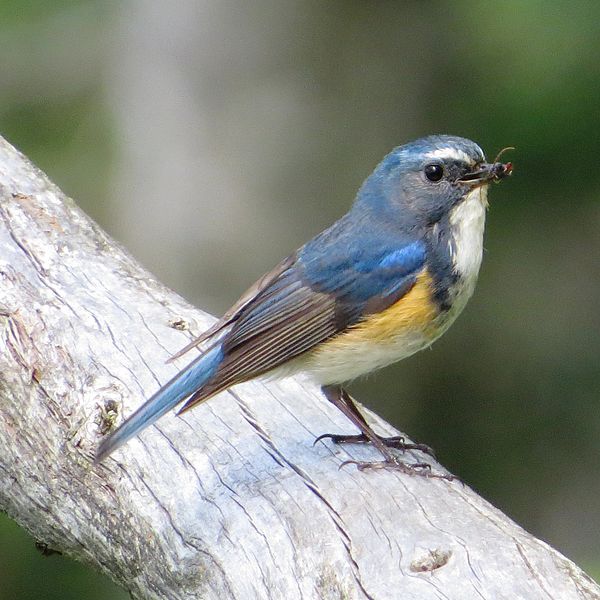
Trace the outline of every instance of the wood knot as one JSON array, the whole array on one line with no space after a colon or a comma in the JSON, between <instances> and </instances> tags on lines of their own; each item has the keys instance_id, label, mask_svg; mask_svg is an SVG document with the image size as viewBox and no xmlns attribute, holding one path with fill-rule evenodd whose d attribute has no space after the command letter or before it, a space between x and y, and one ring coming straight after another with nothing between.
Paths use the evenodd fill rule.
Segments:
<instances>
[{"instance_id":1,"label":"wood knot","mask_svg":"<svg viewBox=\"0 0 600 600\"><path fill-rule=\"evenodd\" d=\"M452 554L451 550L432 549L427 551L425 554L413 560L410 565L410 570L414 572L431 572L442 567L447 564Z\"/></svg>"}]
</instances>

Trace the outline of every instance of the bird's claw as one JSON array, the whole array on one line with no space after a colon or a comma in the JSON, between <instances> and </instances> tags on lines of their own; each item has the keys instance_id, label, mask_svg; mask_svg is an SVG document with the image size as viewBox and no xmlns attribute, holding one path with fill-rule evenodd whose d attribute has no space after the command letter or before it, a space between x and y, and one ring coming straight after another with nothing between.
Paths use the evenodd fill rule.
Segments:
<instances>
[{"instance_id":1,"label":"bird's claw","mask_svg":"<svg viewBox=\"0 0 600 600\"><path fill-rule=\"evenodd\" d=\"M426 444L416 443L406 443L404 436L394 436L390 437L378 437L382 444L388 447L395 448L403 451L412 450L418 450L430 456L435 459L436 457L434 450ZM364 444L372 442L365 434L350 435L330 434L322 434L316 438L313 445L325 439L329 439L335 444L342 444L349 443Z\"/></svg>"},{"instance_id":2,"label":"bird's claw","mask_svg":"<svg viewBox=\"0 0 600 600\"><path fill-rule=\"evenodd\" d=\"M386 460L373 462L366 461L348 460L341 463L339 467L340 469L348 465L355 465L360 472L369 469L379 470L386 469L396 470L409 475L451 481L458 479L457 477L451 474L439 473L433 472L431 466L427 463L406 463L394 458L387 458Z\"/></svg>"}]
</instances>

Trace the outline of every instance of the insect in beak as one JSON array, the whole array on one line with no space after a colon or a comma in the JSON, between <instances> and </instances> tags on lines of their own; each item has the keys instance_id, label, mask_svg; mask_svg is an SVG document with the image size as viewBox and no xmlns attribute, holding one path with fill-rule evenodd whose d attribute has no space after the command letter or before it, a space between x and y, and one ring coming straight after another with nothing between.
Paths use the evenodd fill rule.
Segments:
<instances>
[{"instance_id":1,"label":"insect in beak","mask_svg":"<svg viewBox=\"0 0 600 600\"><path fill-rule=\"evenodd\" d=\"M515 150L515 147L505 147L499 151L494 160L491 169L491 180L496 181L496 182L512 174L513 166L512 162L503 163L499 162L499 159L506 151Z\"/></svg>"},{"instance_id":2,"label":"insect in beak","mask_svg":"<svg viewBox=\"0 0 600 600\"><path fill-rule=\"evenodd\" d=\"M497 182L511 174L513 169L512 162L503 163L498 161L502 154L509 150L514 150L514 147L506 147L499 152L492 163L483 163L479 164L477 170L466 174L457 180L462 183L467 183L475 185L482 185L491 181Z\"/></svg>"}]
</instances>

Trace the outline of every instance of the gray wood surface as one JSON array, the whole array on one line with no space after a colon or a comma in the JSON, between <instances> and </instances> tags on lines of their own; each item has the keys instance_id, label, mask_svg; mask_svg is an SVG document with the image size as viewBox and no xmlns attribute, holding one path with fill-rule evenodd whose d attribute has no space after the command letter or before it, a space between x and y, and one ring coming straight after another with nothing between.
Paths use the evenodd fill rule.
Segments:
<instances>
[{"instance_id":1,"label":"gray wood surface","mask_svg":"<svg viewBox=\"0 0 600 600\"><path fill-rule=\"evenodd\" d=\"M345 418L324 400L317 389L301 379L249 383L222 394L180 418L170 414L98 467L90 461L103 432L128 414L185 362L168 365L165 360L213 320L156 281L8 143L0 141L0 488L0 507L43 543L103 571L138 598L201 599L363 599L600 599L600 588L573 563L526 532L460 482L413 477L390 471L364 471L339 465L346 459L378 459L376 451L368 447L343 448L313 441L320 433L351 431ZM395 433L394 429L371 414L381 431Z\"/></svg>"}]
</instances>

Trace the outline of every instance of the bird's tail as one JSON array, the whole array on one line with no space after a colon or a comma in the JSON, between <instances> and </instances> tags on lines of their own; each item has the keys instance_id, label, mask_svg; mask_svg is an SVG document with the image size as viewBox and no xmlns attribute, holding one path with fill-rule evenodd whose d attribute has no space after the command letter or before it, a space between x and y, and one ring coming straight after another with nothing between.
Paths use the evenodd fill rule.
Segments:
<instances>
[{"instance_id":1,"label":"bird's tail","mask_svg":"<svg viewBox=\"0 0 600 600\"><path fill-rule=\"evenodd\" d=\"M218 345L203 355L197 358L161 388L145 403L139 408L117 429L106 437L99 445L94 462L99 463L115 450L154 422L206 383L216 371L223 356L222 347Z\"/></svg>"}]
</instances>

